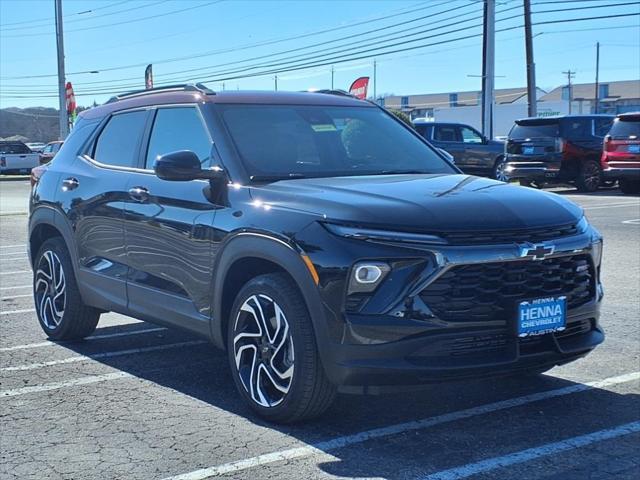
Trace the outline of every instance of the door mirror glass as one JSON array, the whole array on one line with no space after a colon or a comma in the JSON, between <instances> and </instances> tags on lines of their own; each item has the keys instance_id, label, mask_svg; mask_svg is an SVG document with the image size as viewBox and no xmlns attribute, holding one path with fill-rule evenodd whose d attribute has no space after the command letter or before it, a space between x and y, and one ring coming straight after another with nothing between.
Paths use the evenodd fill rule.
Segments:
<instances>
[{"instance_id":1,"label":"door mirror glass","mask_svg":"<svg viewBox=\"0 0 640 480\"><path fill-rule=\"evenodd\" d=\"M188 181L198 179L220 179L225 177L225 171L220 167L213 167L210 169L202 169L200 160L194 152L189 150L182 150L165 154L160 156L155 161L154 166L154 171L158 178L169 181Z\"/></svg>"}]
</instances>

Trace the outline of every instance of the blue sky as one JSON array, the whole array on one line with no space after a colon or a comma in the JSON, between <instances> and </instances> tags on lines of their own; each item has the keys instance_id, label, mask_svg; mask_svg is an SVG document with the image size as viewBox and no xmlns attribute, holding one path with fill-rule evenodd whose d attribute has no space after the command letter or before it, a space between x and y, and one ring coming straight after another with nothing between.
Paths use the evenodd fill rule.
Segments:
<instances>
[{"instance_id":1,"label":"blue sky","mask_svg":"<svg viewBox=\"0 0 640 480\"><path fill-rule=\"evenodd\" d=\"M481 39L477 37L456 41L451 40L480 33L481 2L470 0L405 1L401 0L346 1L150 0L63 0L67 80L73 81L79 106L104 102L113 92L143 88L144 65L153 63L156 83L206 80L212 89L223 89L221 79L265 70L289 68L290 64L247 70L250 66L296 60L300 65L305 58L326 55L311 61L334 64L334 87L346 89L357 76L373 76L373 58L350 60L358 51L360 56L375 54L377 65L377 93L416 94L479 89L481 68ZM561 71L574 70L576 83L593 82L595 74L595 42L601 41L601 81L640 79L640 16L534 25L537 86L548 90L567 81ZM57 106L56 59L53 0L0 0L0 107ZM535 23L597 16L640 13L640 4L631 0L556 1L532 0ZM496 88L524 87L526 79L522 27L496 34ZM278 85L281 91L331 87L331 64L278 73ZM522 0L498 0L496 29L521 25ZM226 89L274 89L274 74L225 80ZM364 50L427 36L431 38L370 52ZM384 55L385 51L421 46L412 50ZM544 13L540 12L571 8L576 10ZM442 40L448 43L422 47ZM338 63L336 57L350 61Z\"/></svg>"}]
</instances>

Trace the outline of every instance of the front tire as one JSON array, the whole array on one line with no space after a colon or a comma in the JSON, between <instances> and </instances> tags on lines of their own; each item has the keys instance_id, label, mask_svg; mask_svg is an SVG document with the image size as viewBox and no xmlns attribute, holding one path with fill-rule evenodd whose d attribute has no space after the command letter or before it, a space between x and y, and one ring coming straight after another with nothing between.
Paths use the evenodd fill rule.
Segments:
<instances>
[{"instance_id":1,"label":"front tire","mask_svg":"<svg viewBox=\"0 0 640 480\"><path fill-rule=\"evenodd\" d=\"M304 300L297 287L290 277L281 273L260 275L249 281L238 294L231 311L227 339L227 348L230 367L236 387L253 411L268 420L280 423L291 423L309 419L320 415L329 407L335 398L336 388L328 381L320 360L311 319Z\"/></svg>"},{"instance_id":2,"label":"front tire","mask_svg":"<svg viewBox=\"0 0 640 480\"><path fill-rule=\"evenodd\" d=\"M580 170L576 179L576 186L579 192L591 193L597 191L601 183L601 168L599 163L594 160L589 160L580 165Z\"/></svg>"},{"instance_id":3,"label":"front tire","mask_svg":"<svg viewBox=\"0 0 640 480\"><path fill-rule=\"evenodd\" d=\"M96 328L100 315L100 311L83 303L78 289L70 257L65 244L59 236L45 241L38 252L34 263L33 292L36 312L41 327L49 338L56 340L78 340L90 335Z\"/></svg>"},{"instance_id":4,"label":"front tire","mask_svg":"<svg viewBox=\"0 0 640 480\"><path fill-rule=\"evenodd\" d=\"M620 179L619 184L620 190L625 194L636 194L640 193L640 180Z\"/></svg>"}]
</instances>

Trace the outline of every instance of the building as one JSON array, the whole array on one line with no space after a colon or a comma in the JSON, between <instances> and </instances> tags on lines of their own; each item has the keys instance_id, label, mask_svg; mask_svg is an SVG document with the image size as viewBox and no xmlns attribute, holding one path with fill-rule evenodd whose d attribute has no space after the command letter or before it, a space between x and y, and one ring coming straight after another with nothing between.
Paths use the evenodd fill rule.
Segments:
<instances>
[{"instance_id":1,"label":"building","mask_svg":"<svg viewBox=\"0 0 640 480\"><path fill-rule=\"evenodd\" d=\"M402 96L390 96L380 100L381 105L390 109L401 110L408 114L413 118L433 118L435 111L439 109L480 106L482 97L482 91L467 91L463 92L459 92L428 94L422 94ZM528 101L527 91L526 87L520 88L499 89L495 90L495 99L496 105L515 104L521 103L526 105ZM539 100L546 92L541 89L537 89L537 96Z\"/></svg>"},{"instance_id":2,"label":"building","mask_svg":"<svg viewBox=\"0 0 640 480\"><path fill-rule=\"evenodd\" d=\"M640 80L631 80L627 81L601 82L598 86L598 104L597 113L606 113L615 114L633 111L640 111ZM596 113L595 103L596 90L595 83L588 83L584 84L573 84L570 91L567 85L556 88L539 98L539 106L545 102L554 102L565 101L568 107L570 97L572 101L572 113Z\"/></svg>"}]
</instances>

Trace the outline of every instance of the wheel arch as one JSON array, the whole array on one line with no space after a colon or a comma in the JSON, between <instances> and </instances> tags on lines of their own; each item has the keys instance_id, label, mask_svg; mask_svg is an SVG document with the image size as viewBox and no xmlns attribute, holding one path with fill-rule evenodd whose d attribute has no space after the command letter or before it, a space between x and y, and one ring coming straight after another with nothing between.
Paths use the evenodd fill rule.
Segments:
<instances>
[{"instance_id":1,"label":"wheel arch","mask_svg":"<svg viewBox=\"0 0 640 480\"><path fill-rule=\"evenodd\" d=\"M214 269L211 332L211 340L218 347L226 349L226 331L229 314L237 293L247 281L260 274L280 272L288 275L296 283L309 311L317 338L324 334L322 302L313 278L301 256L301 252L289 244L275 237L260 233L240 232L227 241L218 255Z\"/></svg>"},{"instance_id":2,"label":"wheel arch","mask_svg":"<svg viewBox=\"0 0 640 480\"><path fill-rule=\"evenodd\" d=\"M77 270L77 257L73 237L72 230L62 213L51 208L41 207L33 211L30 217L29 224L29 237L28 241L29 259L33 267L36 255L42 244L49 238L58 237L62 238L70 255L74 270Z\"/></svg>"}]
</instances>

